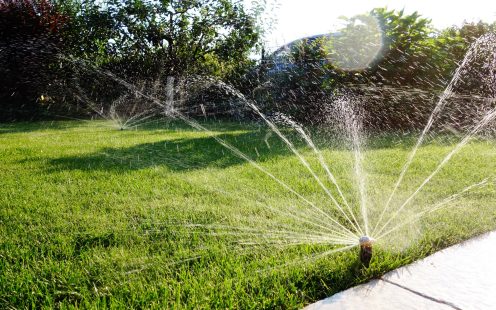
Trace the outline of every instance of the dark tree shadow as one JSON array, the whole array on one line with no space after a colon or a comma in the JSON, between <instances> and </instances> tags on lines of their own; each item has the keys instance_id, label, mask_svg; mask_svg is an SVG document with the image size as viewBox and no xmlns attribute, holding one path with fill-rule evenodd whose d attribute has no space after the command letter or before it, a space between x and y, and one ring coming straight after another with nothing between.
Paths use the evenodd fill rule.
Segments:
<instances>
[{"instance_id":1,"label":"dark tree shadow","mask_svg":"<svg viewBox=\"0 0 496 310\"><path fill-rule=\"evenodd\" d=\"M52 171L67 170L90 170L117 171L122 172L160 166L164 166L174 171L195 170L211 167L224 168L245 163L246 161L238 156L211 137L194 137L196 138L166 139L156 142L139 144L129 147L107 147L91 154L79 155L56 158L48 161L48 170ZM217 136L235 147L252 159L258 162L263 162L278 156L294 156L281 139L272 134L268 139L266 130L251 130L240 133L225 131ZM365 150L396 148L410 149L417 140L412 137L405 137L396 139L386 136L372 141L366 145ZM294 133L289 133L289 138L299 150L308 148L302 140L295 138ZM330 145L325 149L346 150L347 148L342 145Z\"/></svg>"},{"instance_id":2,"label":"dark tree shadow","mask_svg":"<svg viewBox=\"0 0 496 310\"><path fill-rule=\"evenodd\" d=\"M97 152L89 154L56 158L48 161L49 171L72 170L98 170L124 172L132 170L136 170L159 166L165 166L174 171L178 171L202 169L209 167L224 168L245 163L246 161L238 156L211 137L168 140L150 143L145 143L123 148L104 148ZM221 134L219 137L234 146L249 157L259 162L264 161L276 156L288 156L293 153L277 139L272 137L269 148L264 139L265 132L253 132Z\"/></svg>"},{"instance_id":3,"label":"dark tree shadow","mask_svg":"<svg viewBox=\"0 0 496 310\"><path fill-rule=\"evenodd\" d=\"M79 121L39 121L35 122L18 122L4 123L0 123L0 134L23 133L27 133L45 130L64 130L81 126L85 122Z\"/></svg>"}]
</instances>

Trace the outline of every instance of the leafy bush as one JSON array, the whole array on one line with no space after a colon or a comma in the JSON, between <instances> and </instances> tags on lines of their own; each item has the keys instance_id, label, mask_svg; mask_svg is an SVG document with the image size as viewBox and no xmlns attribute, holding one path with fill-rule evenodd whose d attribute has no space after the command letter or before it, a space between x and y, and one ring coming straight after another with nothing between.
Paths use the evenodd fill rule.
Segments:
<instances>
[{"instance_id":1,"label":"leafy bush","mask_svg":"<svg viewBox=\"0 0 496 310\"><path fill-rule=\"evenodd\" d=\"M0 69L1 73L0 78L0 119L15 119L39 116L40 106L47 96L43 96L52 72L51 64L53 65L62 42L60 32L67 20L64 16L58 13L54 5L49 0L0 0Z\"/></svg>"},{"instance_id":2,"label":"leafy bush","mask_svg":"<svg viewBox=\"0 0 496 310\"><path fill-rule=\"evenodd\" d=\"M369 126L389 130L418 128L424 125L436 103L439 95L448 84L471 44L481 36L494 31L494 25L479 24L464 24L461 28L453 27L441 32L434 29L428 20L415 13L408 15L403 12L378 8L368 13L344 19L345 26L334 34L315 36L288 45L283 54L280 49L262 63L262 82L254 94L258 101L265 105L266 112L281 111L304 123L325 123L336 99L351 94L363 102L362 106L370 121ZM461 107L471 107L475 110L485 109L488 105L479 100L468 101L466 96L475 95L479 97L495 98L496 90L494 81L487 81L487 77L494 77L495 55L489 43L478 50L477 55L462 72L462 82L455 85L453 98L458 98L452 117L459 119Z\"/></svg>"}]
</instances>

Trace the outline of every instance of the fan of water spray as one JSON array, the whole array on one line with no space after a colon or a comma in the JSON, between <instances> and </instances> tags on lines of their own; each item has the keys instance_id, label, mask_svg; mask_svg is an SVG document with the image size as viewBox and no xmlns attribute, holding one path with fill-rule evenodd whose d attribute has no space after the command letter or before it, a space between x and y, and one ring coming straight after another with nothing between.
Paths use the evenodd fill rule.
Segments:
<instances>
[{"instance_id":1,"label":"fan of water spray","mask_svg":"<svg viewBox=\"0 0 496 310\"><path fill-rule=\"evenodd\" d=\"M355 247L360 247L360 259L367 267L372 259L372 248L374 243L384 241L393 233L419 220L426 215L446 207L452 202L471 191L490 184L493 180L485 179L468 186L457 192L449 192L447 197L426 206L414 215L404 212L426 186L461 149L495 121L496 115L495 97L496 63L496 40L492 34L480 38L472 45L446 88L441 95L417 141L408 156L391 191L382 203L372 203L369 193L370 188L364 163L365 159L363 125L365 117L360 107L366 104L357 97L350 95L333 96L332 102L336 121L352 159L354 193L346 193L334 171L333 158L326 155L313 141L309 132L296 122L280 113L274 113L269 117L253 102L232 86L212 78L194 77L186 80L183 87L197 92L214 86L244 105L263 123L272 135L279 138L325 195L328 203L316 202L271 171L232 143L223 138L187 113L190 109L184 108L174 96L174 78L167 79L165 96L157 96L108 72L100 71L99 74L109 77L138 97L153 103L153 112L135 112L124 121L120 120L116 108L110 109L110 115L114 115L123 128L136 125L157 112L182 121L213 139L233 154L250 164L259 173L272 180L284 191L290 194L294 202L286 205L274 205L256 201L258 207L275 219L285 219L285 222L274 223L276 228L265 228L219 224L185 224L192 230L202 230L214 235L231 235L236 237L239 245L294 246L305 244L328 245L332 248L309 258L318 258ZM483 77L488 88L493 90L489 108L482 109L462 138L419 185L398 205L395 199L411 165L431 129L455 94L454 89L461 83L473 60L482 55L487 58L485 64L488 74ZM289 136L287 127L306 145L315 160L308 159L309 155L293 142ZM267 217L256 217L255 221L267 221ZM207 114L202 105L201 112ZM371 205L382 205L378 209Z\"/></svg>"}]
</instances>

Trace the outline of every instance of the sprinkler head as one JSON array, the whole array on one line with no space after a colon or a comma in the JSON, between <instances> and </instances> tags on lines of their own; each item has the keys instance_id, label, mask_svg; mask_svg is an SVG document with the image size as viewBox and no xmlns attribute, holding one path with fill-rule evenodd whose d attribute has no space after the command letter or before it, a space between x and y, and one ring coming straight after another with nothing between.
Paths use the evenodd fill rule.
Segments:
<instances>
[{"instance_id":1,"label":"sprinkler head","mask_svg":"<svg viewBox=\"0 0 496 310\"><path fill-rule=\"evenodd\" d=\"M364 266L368 268L369 266L370 261L372 257L372 247L374 241L376 241L372 238L367 236L363 236L359 238L360 251L360 255L359 253L360 260Z\"/></svg>"}]
</instances>

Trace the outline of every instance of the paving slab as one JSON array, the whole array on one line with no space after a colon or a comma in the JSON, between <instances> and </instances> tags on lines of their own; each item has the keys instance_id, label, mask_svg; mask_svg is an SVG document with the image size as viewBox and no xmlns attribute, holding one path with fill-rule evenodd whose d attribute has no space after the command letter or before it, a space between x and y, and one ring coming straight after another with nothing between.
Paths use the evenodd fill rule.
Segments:
<instances>
[{"instance_id":1,"label":"paving slab","mask_svg":"<svg viewBox=\"0 0 496 310\"><path fill-rule=\"evenodd\" d=\"M362 309L373 310L377 309L386 310L396 310L403 309L407 310L420 309L445 310L453 310L450 306L430 300L409 292L397 286L381 280L373 280L366 284L360 285L350 289L334 295L330 298L324 299L305 308L305 310L337 309L344 310L358 310Z\"/></svg>"},{"instance_id":2,"label":"paving slab","mask_svg":"<svg viewBox=\"0 0 496 310\"><path fill-rule=\"evenodd\" d=\"M347 290L311 305L306 308L311 310L322 309L460 309L496 309L496 232L491 232L438 252L414 263L385 274L381 279L372 281Z\"/></svg>"},{"instance_id":3,"label":"paving slab","mask_svg":"<svg viewBox=\"0 0 496 310\"><path fill-rule=\"evenodd\" d=\"M383 276L384 279L440 300L447 300L461 309L496 309L496 232L492 232L451 247L436 253L422 260L389 273Z\"/></svg>"}]
</instances>

